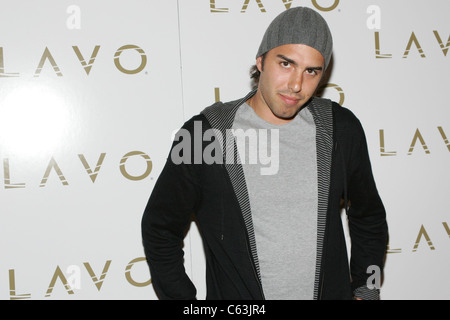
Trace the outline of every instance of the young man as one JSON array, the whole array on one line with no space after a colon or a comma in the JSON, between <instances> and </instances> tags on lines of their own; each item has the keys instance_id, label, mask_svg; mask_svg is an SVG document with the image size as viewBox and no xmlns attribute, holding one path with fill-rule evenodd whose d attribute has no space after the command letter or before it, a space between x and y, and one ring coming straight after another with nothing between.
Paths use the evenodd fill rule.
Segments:
<instances>
[{"instance_id":1,"label":"young man","mask_svg":"<svg viewBox=\"0 0 450 320\"><path fill-rule=\"evenodd\" d=\"M379 290L367 285L374 269L381 272L387 239L387 227L384 208L375 186L363 130L358 120L350 111L331 101L313 96L331 59L332 37L325 20L312 9L298 7L283 12L268 27L257 54L256 67L257 88L242 99L226 103L216 103L185 123L174 142L170 156L154 188L142 220L143 242L155 290L161 299L196 299L196 291L183 266L183 239L193 213L201 231L206 255L207 299L378 299ZM343 201L347 210L351 240L351 258L349 266L340 214ZM267 155L251 162L251 155ZM200 145L194 141L199 133L203 138ZM268 168L269 153L275 162Z\"/></svg>"}]
</instances>

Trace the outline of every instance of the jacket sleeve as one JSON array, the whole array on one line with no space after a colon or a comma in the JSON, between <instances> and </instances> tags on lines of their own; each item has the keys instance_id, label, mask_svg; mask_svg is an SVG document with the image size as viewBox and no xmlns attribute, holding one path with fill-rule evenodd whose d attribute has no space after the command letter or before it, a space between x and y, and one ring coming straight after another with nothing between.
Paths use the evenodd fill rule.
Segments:
<instances>
[{"instance_id":1,"label":"jacket sleeve","mask_svg":"<svg viewBox=\"0 0 450 320\"><path fill-rule=\"evenodd\" d=\"M194 300L196 296L196 288L186 273L183 262L183 242L186 231L189 225L200 194L198 178L193 164L175 161L172 155L172 150L183 141L179 141L174 143L166 163L155 185L144 212L142 220L142 235L144 249L150 269L153 286L160 299ZM180 153L182 148L177 148ZM186 126L181 129L186 130Z\"/></svg>"},{"instance_id":2,"label":"jacket sleeve","mask_svg":"<svg viewBox=\"0 0 450 320\"><path fill-rule=\"evenodd\" d=\"M371 167L365 135L362 127L359 121L356 121L356 132L353 136L354 145L350 159L350 169L348 185L348 198L350 205L348 211L349 231L351 239L351 254L350 265L352 280L352 287L355 297L366 299L379 299L379 287L375 286L381 282L380 278L382 273L387 242L387 226L385 209L376 187ZM371 288L366 285L369 284Z\"/></svg>"}]
</instances>

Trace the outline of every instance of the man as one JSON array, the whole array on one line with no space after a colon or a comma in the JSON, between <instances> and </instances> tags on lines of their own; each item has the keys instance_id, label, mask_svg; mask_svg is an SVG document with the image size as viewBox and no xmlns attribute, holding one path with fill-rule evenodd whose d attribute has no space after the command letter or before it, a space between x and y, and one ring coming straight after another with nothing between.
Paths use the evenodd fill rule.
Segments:
<instances>
[{"instance_id":1,"label":"man","mask_svg":"<svg viewBox=\"0 0 450 320\"><path fill-rule=\"evenodd\" d=\"M329 100L313 97L330 60L332 49L332 37L325 20L312 9L297 7L283 12L268 27L257 54L255 79L258 83L257 89L238 101L214 104L185 123L175 140L170 156L154 188L142 220L143 242L155 290L161 299L196 299L196 289L184 270L182 245L185 232L194 213L203 239L206 257L207 299L378 299L378 288L371 288L369 278L374 270L382 270L387 234L385 212L373 179L363 130L357 118L348 110ZM349 266L340 214L342 201L347 210L352 247ZM251 154L262 155L265 147L265 155L276 155L276 163L267 172L267 158L260 157L258 161L249 161ZM199 132L204 135L200 145L194 141ZM249 133L240 140L239 132ZM252 131L256 133L256 140L250 139Z\"/></svg>"}]
</instances>

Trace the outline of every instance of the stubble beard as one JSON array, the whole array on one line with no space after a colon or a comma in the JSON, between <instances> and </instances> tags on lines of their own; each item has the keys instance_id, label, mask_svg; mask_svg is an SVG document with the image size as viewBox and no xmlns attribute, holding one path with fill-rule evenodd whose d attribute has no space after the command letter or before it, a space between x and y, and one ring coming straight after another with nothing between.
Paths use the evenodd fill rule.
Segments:
<instances>
[{"instance_id":1,"label":"stubble beard","mask_svg":"<svg viewBox=\"0 0 450 320\"><path fill-rule=\"evenodd\" d=\"M292 106L285 106L283 101L271 101L266 98L264 92L261 92L261 95L266 105L270 110L274 116L280 119L285 120L292 120L296 116L306 103L304 96L299 96L300 102L299 100L300 105ZM280 94L286 95L287 96L291 96L289 93L277 92L276 97ZM283 110L294 111L285 114L281 114Z\"/></svg>"}]
</instances>

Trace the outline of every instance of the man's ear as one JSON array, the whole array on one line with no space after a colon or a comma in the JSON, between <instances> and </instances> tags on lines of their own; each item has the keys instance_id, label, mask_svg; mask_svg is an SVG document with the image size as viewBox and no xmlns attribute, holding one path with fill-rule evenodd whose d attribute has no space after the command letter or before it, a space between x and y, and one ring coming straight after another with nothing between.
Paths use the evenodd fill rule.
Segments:
<instances>
[{"instance_id":1,"label":"man's ear","mask_svg":"<svg viewBox=\"0 0 450 320\"><path fill-rule=\"evenodd\" d=\"M256 64L258 71L262 72L263 70L263 56L261 56L256 59Z\"/></svg>"}]
</instances>

